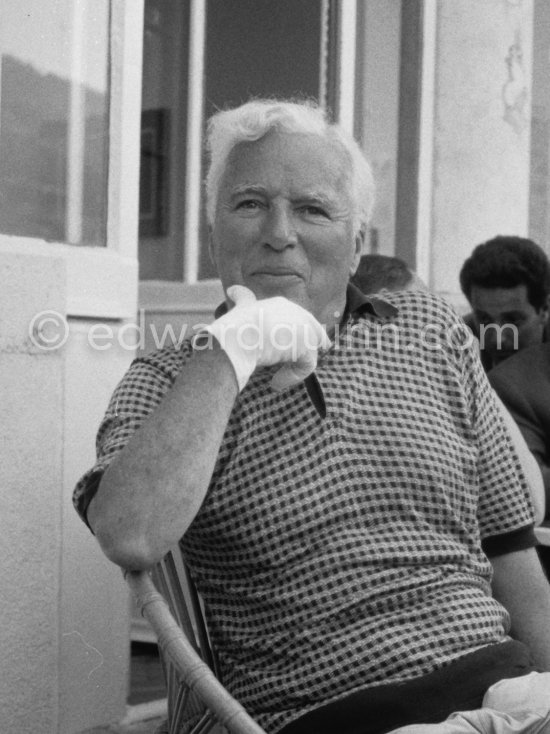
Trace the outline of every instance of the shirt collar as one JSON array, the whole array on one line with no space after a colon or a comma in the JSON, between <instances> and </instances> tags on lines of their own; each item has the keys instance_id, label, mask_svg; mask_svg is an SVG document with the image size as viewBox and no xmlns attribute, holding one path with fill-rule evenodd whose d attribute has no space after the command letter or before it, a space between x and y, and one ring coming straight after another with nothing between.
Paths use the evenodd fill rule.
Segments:
<instances>
[{"instance_id":1,"label":"shirt collar","mask_svg":"<svg viewBox=\"0 0 550 734\"><path fill-rule=\"evenodd\" d=\"M346 309L344 313L344 319L349 315L361 314L367 312L379 318L386 319L394 318L398 313L398 309L394 305L380 297L365 294L353 284L349 283L347 288L346 301Z\"/></svg>"},{"instance_id":2,"label":"shirt collar","mask_svg":"<svg viewBox=\"0 0 550 734\"><path fill-rule=\"evenodd\" d=\"M398 309L390 303L379 297L366 295L350 282L347 287L346 298L346 307L344 312L343 321L347 320L348 316L367 312L379 318L388 319L394 318L398 314ZM227 302L221 302L215 310L214 315L216 319L228 312Z\"/></svg>"}]
</instances>

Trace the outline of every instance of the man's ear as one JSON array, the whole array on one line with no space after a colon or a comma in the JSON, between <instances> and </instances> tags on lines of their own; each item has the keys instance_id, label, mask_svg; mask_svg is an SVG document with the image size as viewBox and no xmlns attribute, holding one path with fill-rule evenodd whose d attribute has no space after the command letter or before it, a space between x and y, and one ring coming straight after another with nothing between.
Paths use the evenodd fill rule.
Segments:
<instances>
[{"instance_id":1,"label":"man's ear","mask_svg":"<svg viewBox=\"0 0 550 734\"><path fill-rule=\"evenodd\" d=\"M363 253L366 236L366 231L367 227L363 224L357 232L355 236L354 245L354 249L353 258L350 265L350 277L354 275L358 267L360 259Z\"/></svg>"},{"instance_id":2,"label":"man's ear","mask_svg":"<svg viewBox=\"0 0 550 734\"><path fill-rule=\"evenodd\" d=\"M546 299L541 309L541 316L544 323L547 323L549 319L550 311L550 294L549 294Z\"/></svg>"}]
</instances>

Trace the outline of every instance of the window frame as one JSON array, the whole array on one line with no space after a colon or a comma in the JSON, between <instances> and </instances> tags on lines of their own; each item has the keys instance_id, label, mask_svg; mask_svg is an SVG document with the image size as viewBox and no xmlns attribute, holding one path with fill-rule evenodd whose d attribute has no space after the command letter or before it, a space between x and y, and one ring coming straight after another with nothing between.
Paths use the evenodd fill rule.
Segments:
<instances>
[{"instance_id":1,"label":"window frame","mask_svg":"<svg viewBox=\"0 0 550 734\"><path fill-rule=\"evenodd\" d=\"M66 316L82 318L105 318L117 320L135 318L137 303L137 257L140 113L141 99L141 68L143 25L143 0L111 0L109 27L110 54L109 129L106 246L73 245L63 241L51 242L38 238L17 236L0 233L0 250L24 252L61 259L66 267Z\"/></svg>"}]
</instances>

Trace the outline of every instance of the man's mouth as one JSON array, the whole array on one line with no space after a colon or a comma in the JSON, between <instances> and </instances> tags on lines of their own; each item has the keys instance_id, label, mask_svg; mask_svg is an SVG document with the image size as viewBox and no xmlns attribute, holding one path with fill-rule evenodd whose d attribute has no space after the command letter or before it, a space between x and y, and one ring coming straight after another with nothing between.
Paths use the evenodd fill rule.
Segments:
<instances>
[{"instance_id":1,"label":"man's mouth","mask_svg":"<svg viewBox=\"0 0 550 734\"><path fill-rule=\"evenodd\" d=\"M302 277L299 272L295 270L283 268L278 268L274 269L263 269L254 271L252 274L253 277L262 278L272 278L276 279L278 278L285 279L292 278L301 279Z\"/></svg>"}]
</instances>

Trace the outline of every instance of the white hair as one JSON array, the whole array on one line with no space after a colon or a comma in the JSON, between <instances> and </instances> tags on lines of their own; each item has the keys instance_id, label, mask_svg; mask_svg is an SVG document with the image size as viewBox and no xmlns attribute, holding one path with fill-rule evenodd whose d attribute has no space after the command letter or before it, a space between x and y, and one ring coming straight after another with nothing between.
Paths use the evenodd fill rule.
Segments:
<instances>
[{"instance_id":1,"label":"white hair","mask_svg":"<svg viewBox=\"0 0 550 734\"><path fill-rule=\"evenodd\" d=\"M324 111L313 102L297 102L284 100L256 99L235 108L217 112L209 120L207 126L207 146L210 162L206 178L206 206L208 223L213 226L221 181L231 152L240 143L258 140L274 129L278 131L314 135L336 142L347 159L345 169L349 171L349 177L354 217L354 226L357 231L366 227L370 220L374 203L374 182L371 168L356 140L339 126L328 121Z\"/></svg>"}]
</instances>

